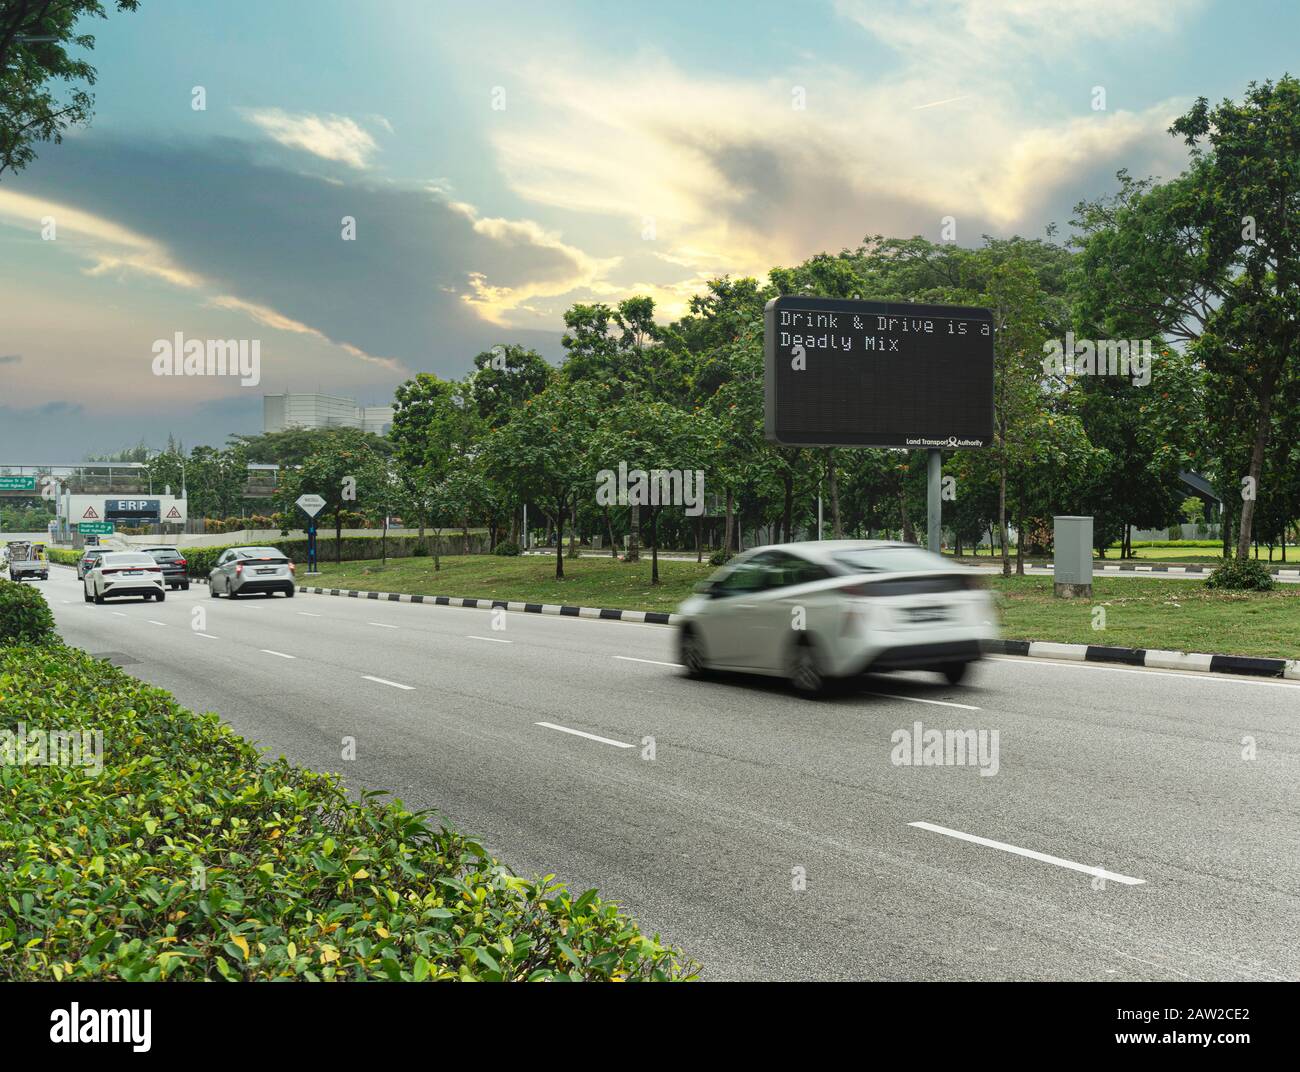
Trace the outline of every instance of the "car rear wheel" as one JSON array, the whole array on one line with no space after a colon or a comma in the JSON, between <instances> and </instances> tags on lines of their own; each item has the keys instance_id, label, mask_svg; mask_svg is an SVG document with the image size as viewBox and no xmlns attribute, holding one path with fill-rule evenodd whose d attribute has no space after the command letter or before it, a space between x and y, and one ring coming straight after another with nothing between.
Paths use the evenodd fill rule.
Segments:
<instances>
[{"instance_id":1,"label":"car rear wheel","mask_svg":"<svg viewBox=\"0 0 1300 1072\"><path fill-rule=\"evenodd\" d=\"M286 591L286 597L291 598L295 595L297 589L291 588Z\"/></svg>"},{"instance_id":2,"label":"car rear wheel","mask_svg":"<svg viewBox=\"0 0 1300 1072\"><path fill-rule=\"evenodd\" d=\"M93 595L93 603L101 605L105 603L105 597L97 592Z\"/></svg>"},{"instance_id":3,"label":"car rear wheel","mask_svg":"<svg viewBox=\"0 0 1300 1072\"><path fill-rule=\"evenodd\" d=\"M790 659L789 678L791 684L799 694L809 698L819 697L826 692L828 683L815 647L809 640L795 645Z\"/></svg>"},{"instance_id":4,"label":"car rear wheel","mask_svg":"<svg viewBox=\"0 0 1300 1072\"><path fill-rule=\"evenodd\" d=\"M679 638L679 660L682 664L688 677L698 680L708 676L708 668L702 640L697 632L693 629L683 629Z\"/></svg>"},{"instance_id":5,"label":"car rear wheel","mask_svg":"<svg viewBox=\"0 0 1300 1072\"><path fill-rule=\"evenodd\" d=\"M210 597L214 599L218 598L219 592L218 594L216 582L210 579L209 586Z\"/></svg>"},{"instance_id":6,"label":"car rear wheel","mask_svg":"<svg viewBox=\"0 0 1300 1072\"><path fill-rule=\"evenodd\" d=\"M85 603L92 603L93 601L91 594L83 588L83 598Z\"/></svg>"},{"instance_id":7,"label":"car rear wheel","mask_svg":"<svg viewBox=\"0 0 1300 1072\"><path fill-rule=\"evenodd\" d=\"M942 667L941 671L946 679L949 683L955 685L961 682L966 675L969 663L950 663Z\"/></svg>"}]
</instances>

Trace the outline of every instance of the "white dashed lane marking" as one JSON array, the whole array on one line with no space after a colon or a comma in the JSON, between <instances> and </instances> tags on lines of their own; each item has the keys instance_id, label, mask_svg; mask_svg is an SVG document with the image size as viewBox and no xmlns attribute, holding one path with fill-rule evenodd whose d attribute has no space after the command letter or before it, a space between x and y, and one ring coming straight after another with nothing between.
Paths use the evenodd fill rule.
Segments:
<instances>
[{"instance_id":1,"label":"white dashed lane marking","mask_svg":"<svg viewBox=\"0 0 1300 1072\"><path fill-rule=\"evenodd\" d=\"M364 679L374 682L409 691L413 691L414 687L385 679L369 675L362 675Z\"/></svg>"},{"instance_id":2,"label":"white dashed lane marking","mask_svg":"<svg viewBox=\"0 0 1300 1072\"><path fill-rule=\"evenodd\" d=\"M633 744L618 741L582 731L543 721L534 723L535 725L559 731L616 747L623 748L634 748Z\"/></svg>"},{"instance_id":3,"label":"white dashed lane marking","mask_svg":"<svg viewBox=\"0 0 1300 1072\"><path fill-rule=\"evenodd\" d=\"M961 840L1077 871L1125 885L1136 885L1145 884L1145 880L1108 871L1098 867L1082 864L1051 855L966 833L926 822L910 822L909 826L930 831Z\"/></svg>"}]
</instances>

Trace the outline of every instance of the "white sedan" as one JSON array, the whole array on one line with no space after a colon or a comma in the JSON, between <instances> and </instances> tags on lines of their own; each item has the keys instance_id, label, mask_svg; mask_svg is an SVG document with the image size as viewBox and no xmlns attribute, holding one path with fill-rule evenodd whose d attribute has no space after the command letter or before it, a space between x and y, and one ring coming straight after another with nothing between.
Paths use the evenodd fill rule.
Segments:
<instances>
[{"instance_id":1,"label":"white sedan","mask_svg":"<svg viewBox=\"0 0 1300 1072\"><path fill-rule=\"evenodd\" d=\"M145 601L152 599L165 601L165 585L162 569L152 555L138 552L106 552L87 571L84 578L84 602L104 603L107 598L129 595L143 596Z\"/></svg>"},{"instance_id":2,"label":"white sedan","mask_svg":"<svg viewBox=\"0 0 1300 1072\"><path fill-rule=\"evenodd\" d=\"M969 664L980 658L984 642L998 637L996 609L978 574L912 544L878 541L819 541L760 547L734 557L680 606L680 660L690 676L700 677L715 669L787 677L799 692L818 694L833 680L882 670L921 669L940 671L954 685L962 679Z\"/></svg>"}]
</instances>

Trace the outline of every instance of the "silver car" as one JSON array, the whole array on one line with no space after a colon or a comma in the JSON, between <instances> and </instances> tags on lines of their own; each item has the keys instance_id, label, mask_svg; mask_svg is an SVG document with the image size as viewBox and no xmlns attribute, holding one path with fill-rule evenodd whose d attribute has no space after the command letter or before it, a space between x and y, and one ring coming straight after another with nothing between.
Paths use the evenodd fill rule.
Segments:
<instances>
[{"instance_id":1,"label":"silver car","mask_svg":"<svg viewBox=\"0 0 1300 1072\"><path fill-rule=\"evenodd\" d=\"M231 548L223 552L209 575L210 596L214 598L223 595L233 598L252 593L272 594L278 591L292 598L296 590L295 566L279 549L272 547L252 546Z\"/></svg>"},{"instance_id":2,"label":"silver car","mask_svg":"<svg viewBox=\"0 0 1300 1072\"><path fill-rule=\"evenodd\" d=\"M886 670L921 669L940 671L953 685L962 680L970 663L980 659L983 645L998 636L997 612L977 573L915 546L891 541L808 541L754 549L734 558L680 606L680 660L692 677L719 670L788 677L799 691L817 695L833 680Z\"/></svg>"}]
</instances>

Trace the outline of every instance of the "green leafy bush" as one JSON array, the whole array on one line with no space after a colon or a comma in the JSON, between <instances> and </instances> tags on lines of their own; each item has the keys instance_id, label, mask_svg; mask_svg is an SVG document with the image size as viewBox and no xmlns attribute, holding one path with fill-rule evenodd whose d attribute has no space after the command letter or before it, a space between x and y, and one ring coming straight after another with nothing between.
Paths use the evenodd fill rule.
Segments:
<instances>
[{"instance_id":1,"label":"green leafy bush","mask_svg":"<svg viewBox=\"0 0 1300 1072\"><path fill-rule=\"evenodd\" d=\"M54 618L40 590L29 584L0 579L0 645L22 643L40 644L49 642L56 637Z\"/></svg>"},{"instance_id":2,"label":"green leafy bush","mask_svg":"<svg viewBox=\"0 0 1300 1072\"><path fill-rule=\"evenodd\" d=\"M439 537L428 536L423 543L417 536L388 536L385 549L380 535L343 537L341 543L343 561L353 561L379 558L384 550L389 558L410 557L416 548L436 542L440 554L459 554L463 543L461 535L453 534ZM243 546L247 544L227 544L213 547L180 547L187 561L187 571L191 577L206 578L222 552L233 546ZM281 538L264 542L266 546L278 548L294 562L301 565L307 563L307 542L306 538L288 539ZM317 545L318 560L323 563L333 562L335 558L334 538L318 532ZM485 538L476 534L471 534L471 551L486 549Z\"/></svg>"},{"instance_id":3,"label":"green leafy bush","mask_svg":"<svg viewBox=\"0 0 1300 1072\"><path fill-rule=\"evenodd\" d=\"M22 645L0 648L0 729L102 731L102 771L70 766L0 765L0 980L547 980L671 980L693 977L699 966L641 933L634 922L590 891L574 897L550 876L533 882L515 876L473 840L372 793L352 801L337 777L296 767L282 759L270 764L212 714L195 714L177 705L170 695L74 648Z\"/></svg>"},{"instance_id":4,"label":"green leafy bush","mask_svg":"<svg viewBox=\"0 0 1300 1072\"><path fill-rule=\"evenodd\" d=\"M1271 591L1274 587L1274 580L1267 566L1257 560L1251 559L1241 561L1233 559L1213 571L1205 582L1208 588L1217 589L1264 591Z\"/></svg>"},{"instance_id":5,"label":"green leafy bush","mask_svg":"<svg viewBox=\"0 0 1300 1072\"><path fill-rule=\"evenodd\" d=\"M81 552L69 549L64 549L47 547L47 556L50 562L71 566L75 567L81 556Z\"/></svg>"},{"instance_id":6,"label":"green leafy bush","mask_svg":"<svg viewBox=\"0 0 1300 1072\"><path fill-rule=\"evenodd\" d=\"M520 546L513 541L507 540L499 542L493 550L493 554L500 556L509 557L519 556L522 552Z\"/></svg>"},{"instance_id":7,"label":"green leafy bush","mask_svg":"<svg viewBox=\"0 0 1300 1072\"><path fill-rule=\"evenodd\" d=\"M709 563L714 566L723 566L733 555L728 549L720 549L713 552L709 558Z\"/></svg>"}]
</instances>

